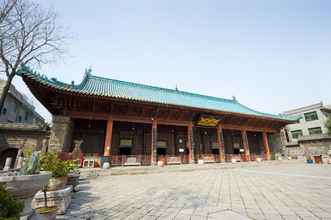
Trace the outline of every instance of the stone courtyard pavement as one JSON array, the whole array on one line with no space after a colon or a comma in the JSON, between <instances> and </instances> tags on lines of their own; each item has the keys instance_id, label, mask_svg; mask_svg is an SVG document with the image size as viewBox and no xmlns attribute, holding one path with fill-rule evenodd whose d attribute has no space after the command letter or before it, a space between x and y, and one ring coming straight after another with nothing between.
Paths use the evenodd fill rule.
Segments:
<instances>
[{"instance_id":1,"label":"stone courtyard pavement","mask_svg":"<svg viewBox=\"0 0 331 220\"><path fill-rule=\"evenodd\" d=\"M301 163L295 163L241 168L200 170L189 172L177 172L153 174L113 176L105 175L83 181L80 192L74 194L72 203L66 215L59 219L170 219L286 219L331 219L331 165L310 165Z\"/></svg>"}]
</instances>

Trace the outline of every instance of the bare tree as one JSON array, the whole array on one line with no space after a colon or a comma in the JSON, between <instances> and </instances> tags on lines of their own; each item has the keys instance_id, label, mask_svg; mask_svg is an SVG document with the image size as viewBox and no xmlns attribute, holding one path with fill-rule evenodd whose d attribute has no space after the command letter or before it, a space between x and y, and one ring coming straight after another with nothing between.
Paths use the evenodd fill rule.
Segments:
<instances>
[{"instance_id":1,"label":"bare tree","mask_svg":"<svg viewBox=\"0 0 331 220\"><path fill-rule=\"evenodd\" d=\"M8 15L15 5L17 1L18 0L3 0L3 1L0 6L0 23L1 25L3 21Z\"/></svg>"},{"instance_id":2,"label":"bare tree","mask_svg":"<svg viewBox=\"0 0 331 220\"><path fill-rule=\"evenodd\" d=\"M50 9L46 10L36 3L29 0L0 0L0 71L7 79L6 84L1 94L0 101L0 113L2 109L12 81L19 69L21 65L38 65L52 61L56 56L63 53L62 46L65 39L64 35L61 34L62 29L57 23L56 13Z\"/></svg>"}]
</instances>

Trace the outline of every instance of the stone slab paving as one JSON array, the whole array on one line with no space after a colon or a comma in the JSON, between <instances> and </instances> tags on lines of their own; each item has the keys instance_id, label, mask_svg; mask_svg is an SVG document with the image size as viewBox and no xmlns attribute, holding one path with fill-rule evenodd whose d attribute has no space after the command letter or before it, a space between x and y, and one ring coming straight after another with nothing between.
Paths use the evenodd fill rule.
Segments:
<instances>
[{"instance_id":1,"label":"stone slab paving","mask_svg":"<svg viewBox=\"0 0 331 220\"><path fill-rule=\"evenodd\" d=\"M153 174L113 176L106 175L83 181L80 192L74 194L72 202L66 215L57 219L121 219L125 220L134 219L200 219L310 219L331 219L331 165L311 165L300 163L280 164L270 166L224 169L199 170L190 172L176 172Z\"/></svg>"}]
</instances>

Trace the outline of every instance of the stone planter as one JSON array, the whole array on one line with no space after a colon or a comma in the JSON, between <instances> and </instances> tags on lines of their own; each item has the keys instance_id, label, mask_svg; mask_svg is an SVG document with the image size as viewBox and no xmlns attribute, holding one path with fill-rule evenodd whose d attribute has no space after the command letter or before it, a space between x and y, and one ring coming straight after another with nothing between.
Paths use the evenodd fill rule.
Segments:
<instances>
[{"instance_id":1,"label":"stone planter","mask_svg":"<svg viewBox=\"0 0 331 220\"><path fill-rule=\"evenodd\" d=\"M36 211L38 213L38 217L42 220L55 220L56 218L57 208L55 207L49 207L45 208L37 208Z\"/></svg>"},{"instance_id":2,"label":"stone planter","mask_svg":"<svg viewBox=\"0 0 331 220\"><path fill-rule=\"evenodd\" d=\"M68 176L67 185L71 185L73 187L73 191L75 192L79 191L78 187L79 183L80 174L76 173L69 173Z\"/></svg>"},{"instance_id":3,"label":"stone planter","mask_svg":"<svg viewBox=\"0 0 331 220\"><path fill-rule=\"evenodd\" d=\"M67 187L54 191L48 191L46 192L47 202L47 206L56 207L57 207L56 214L61 215L65 214L66 211L71 202L72 190L72 186L65 186ZM33 202L32 203L32 207L36 209L40 209L45 208L45 201L44 192L40 191L35 195Z\"/></svg>"},{"instance_id":4,"label":"stone planter","mask_svg":"<svg viewBox=\"0 0 331 220\"><path fill-rule=\"evenodd\" d=\"M51 177L51 173L49 172L41 172L40 174L30 175L3 176L0 176L0 184L3 184L8 191L16 198L20 200L24 203L24 208L21 214L21 219L28 218L33 212L32 208L31 207L31 202L34 196L43 186L47 185L48 181Z\"/></svg>"},{"instance_id":5,"label":"stone planter","mask_svg":"<svg viewBox=\"0 0 331 220\"><path fill-rule=\"evenodd\" d=\"M68 176L63 176L65 177L61 177L53 178L55 177L50 178L47 186L47 191L54 191L62 188L67 184Z\"/></svg>"}]
</instances>

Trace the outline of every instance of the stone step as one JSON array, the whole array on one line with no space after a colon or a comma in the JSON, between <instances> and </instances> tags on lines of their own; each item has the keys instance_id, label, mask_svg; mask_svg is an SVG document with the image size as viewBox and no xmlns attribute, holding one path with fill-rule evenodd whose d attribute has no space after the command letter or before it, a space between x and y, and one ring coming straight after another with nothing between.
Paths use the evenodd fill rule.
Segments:
<instances>
[{"instance_id":1,"label":"stone step","mask_svg":"<svg viewBox=\"0 0 331 220\"><path fill-rule=\"evenodd\" d=\"M302 163L302 161L294 160L283 160L281 161L272 161L254 162L250 162L228 163L224 163L202 164L190 164L174 165L170 165L162 167L156 166L147 166L125 167L113 167L109 169L95 168L84 168L80 169L82 179L89 178L94 178L98 176L119 175L128 175L151 174L155 173L176 172L189 172L199 170L222 169L232 169L244 167L253 167L273 165L291 163Z\"/></svg>"}]
</instances>

